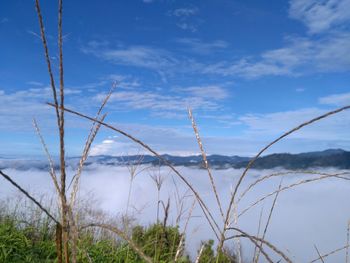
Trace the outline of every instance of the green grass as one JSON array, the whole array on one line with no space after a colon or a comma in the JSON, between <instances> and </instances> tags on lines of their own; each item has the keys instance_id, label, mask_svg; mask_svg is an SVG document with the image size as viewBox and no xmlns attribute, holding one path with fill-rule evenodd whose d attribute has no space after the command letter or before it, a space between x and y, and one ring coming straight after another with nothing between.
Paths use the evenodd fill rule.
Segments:
<instances>
[{"instance_id":1,"label":"green grass","mask_svg":"<svg viewBox=\"0 0 350 263\"><path fill-rule=\"evenodd\" d=\"M22 215L18 215L12 211L10 214L7 209L7 214L2 213L0 217L0 262L23 263L57 262L56 254L55 233L55 225L50 223L46 218L42 216L29 222L24 222ZM110 263L128 263L145 262L130 247L127 243L111 235L104 233L97 234L93 231L84 231L79 237L77 261L79 263L87 262ZM155 262L165 263L174 261L175 256L181 237L178 227L171 226L167 226L157 223L146 227L138 225L134 226L130 232L131 239L141 248L143 252ZM218 259L212 247L214 242L207 240L202 254L201 263L218 262L235 262L226 256L220 255ZM191 263L190 259L185 251L180 256L177 262L182 263Z\"/></svg>"}]
</instances>

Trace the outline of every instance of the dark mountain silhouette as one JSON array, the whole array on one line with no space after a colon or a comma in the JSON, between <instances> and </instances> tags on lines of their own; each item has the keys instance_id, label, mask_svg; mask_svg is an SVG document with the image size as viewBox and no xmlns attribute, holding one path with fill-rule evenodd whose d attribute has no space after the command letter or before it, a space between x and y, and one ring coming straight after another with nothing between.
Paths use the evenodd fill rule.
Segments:
<instances>
[{"instance_id":1,"label":"dark mountain silhouette","mask_svg":"<svg viewBox=\"0 0 350 263\"><path fill-rule=\"evenodd\" d=\"M350 152L339 149L330 149L323 151L302 153L298 154L282 153L266 155L257 159L253 166L256 169L270 169L278 167L289 169L304 169L316 167L332 167L342 169L350 169ZM132 164L155 165L164 165L164 163L154 156L148 155L114 156L104 155L90 156L84 166L103 165L116 166ZM211 167L215 169L236 168L242 168L246 167L251 158L250 157L215 155L208 155L207 158ZM12 159L0 158L0 169L10 168L23 170L34 169L44 170L49 168L46 160ZM170 163L175 166L183 166L203 168L203 161L201 155L185 156L176 156L165 154L163 157ZM74 168L79 164L79 157L67 158L67 166Z\"/></svg>"}]
</instances>

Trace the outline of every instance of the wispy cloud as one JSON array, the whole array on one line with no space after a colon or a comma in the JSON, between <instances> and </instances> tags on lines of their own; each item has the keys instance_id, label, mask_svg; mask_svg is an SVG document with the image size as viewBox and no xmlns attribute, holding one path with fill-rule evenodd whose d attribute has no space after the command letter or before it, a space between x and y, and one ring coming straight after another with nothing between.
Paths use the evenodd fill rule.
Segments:
<instances>
[{"instance_id":1,"label":"wispy cloud","mask_svg":"<svg viewBox=\"0 0 350 263\"><path fill-rule=\"evenodd\" d=\"M162 116L167 117L169 112L185 113L187 108L190 106L194 109L201 109L210 111L219 109L221 107L217 100L226 97L226 93L220 88L215 88L220 94L211 96L206 93L210 87L204 87L202 92L200 87L194 87L187 90L188 94L183 93L178 95L164 95L160 93L148 91L119 91L113 94L110 99L111 105L110 107L115 107L115 109L143 110L148 110L156 112L160 112ZM95 97L95 101L101 101L105 96L104 94L100 94ZM113 102L119 102L114 104Z\"/></svg>"},{"instance_id":2,"label":"wispy cloud","mask_svg":"<svg viewBox=\"0 0 350 263\"><path fill-rule=\"evenodd\" d=\"M256 136L263 136L266 138L272 136L276 137L280 135L284 132L302 123L325 113L327 110L317 107L312 108L304 108L290 111L267 113L269 114L247 114L240 117L239 120L247 126L246 133L247 135ZM347 134L350 127L350 112L343 112L313 124L291 135L290 138L295 138L309 140L318 140L325 144L329 143L332 141L340 140L347 141L348 146L350 143Z\"/></svg>"},{"instance_id":3,"label":"wispy cloud","mask_svg":"<svg viewBox=\"0 0 350 263\"><path fill-rule=\"evenodd\" d=\"M219 74L226 76L239 76L247 78L256 78L271 75L275 76L290 75L300 75L318 72L342 72L350 70L350 58L348 55L350 51L350 33L336 33L320 39L314 40L306 38L288 38L286 47L270 50L262 53L260 57L252 58L243 58L238 61L230 62L226 61L210 65L205 68L203 72Z\"/></svg>"},{"instance_id":4,"label":"wispy cloud","mask_svg":"<svg viewBox=\"0 0 350 263\"><path fill-rule=\"evenodd\" d=\"M198 7L192 6L191 7L187 7L179 8L172 10L168 12L168 15L171 16L175 17L177 20L176 25L180 28L187 31L196 32L198 29L199 20L198 19L194 19L194 16L198 15L199 11Z\"/></svg>"},{"instance_id":5,"label":"wispy cloud","mask_svg":"<svg viewBox=\"0 0 350 263\"><path fill-rule=\"evenodd\" d=\"M299 20L304 23L309 30L310 33L320 33L328 30L336 26L340 26L341 24L350 20L350 0L325 0L321 1L317 0L291 0L289 13L290 17Z\"/></svg>"},{"instance_id":6,"label":"wispy cloud","mask_svg":"<svg viewBox=\"0 0 350 263\"><path fill-rule=\"evenodd\" d=\"M222 40L218 40L207 42L201 40L196 38L180 38L176 40L176 42L183 45L191 50L192 52L202 54L208 54L216 51L225 49L229 46L228 42Z\"/></svg>"},{"instance_id":7,"label":"wispy cloud","mask_svg":"<svg viewBox=\"0 0 350 263\"><path fill-rule=\"evenodd\" d=\"M339 106L350 105L350 93L342 93L340 94L333 94L325 97L321 97L319 100L319 102L320 104L333 105Z\"/></svg>"},{"instance_id":8,"label":"wispy cloud","mask_svg":"<svg viewBox=\"0 0 350 263\"><path fill-rule=\"evenodd\" d=\"M215 100L215 101L224 99L230 96L227 90L219 86L215 85L209 85L207 86L195 86L184 88L180 88L174 89L179 92L183 92L185 95L189 94L193 96L203 98Z\"/></svg>"},{"instance_id":9,"label":"wispy cloud","mask_svg":"<svg viewBox=\"0 0 350 263\"><path fill-rule=\"evenodd\" d=\"M199 10L198 9L197 7L189 7L185 8L180 8L176 9L171 12L174 16L181 17L187 17L192 16L197 14Z\"/></svg>"},{"instance_id":10,"label":"wispy cloud","mask_svg":"<svg viewBox=\"0 0 350 263\"><path fill-rule=\"evenodd\" d=\"M161 71L175 66L178 62L170 53L162 49L158 49L150 47L144 46L132 46L124 48L111 48L104 46L96 45L96 41L92 42L89 42L87 46L81 49L85 54L92 54L100 58L111 62L116 64L120 64L124 65L141 67Z\"/></svg>"}]
</instances>

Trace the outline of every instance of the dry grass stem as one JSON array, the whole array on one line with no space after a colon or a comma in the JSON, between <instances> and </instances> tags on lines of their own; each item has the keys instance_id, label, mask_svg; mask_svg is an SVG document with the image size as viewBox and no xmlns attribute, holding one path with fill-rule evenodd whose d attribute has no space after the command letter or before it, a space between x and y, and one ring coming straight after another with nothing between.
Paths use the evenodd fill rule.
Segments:
<instances>
[{"instance_id":1,"label":"dry grass stem","mask_svg":"<svg viewBox=\"0 0 350 263\"><path fill-rule=\"evenodd\" d=\"M202 199L199 194L194 188L190 182L172 165L169 161L159 154L149 146L143 142L127 133L113 126L94 118L88 116L73 110L66 108L64 110L70 113L88 120L99 123L105 127L123 135L136 143L140 145L145 149L154 155L173 171L191 190L196 198L211 228L218 239L219 239L218 230L220 233L220 229L212 214ZM55 107L59 107L51 103L46 104Z\"/></svg>"},{"instance_id":2,"label":"dry grass stem","mask_svg":"<svg viewBox=\"0 0 350 263\"><path fill-rule=\"evenodd\" d=\"M79 186L80 178L84 164L88 157L89 153L92 143L96 136L101 126L100 124L97 124L91 135L87 141L81 158L79 162L78 169L75 175L74 176L75 178L72 191L71 193L70 202L70 206L72 206L73 208L75 201ZM106 114L101 117L101 121L105 120Z\"/></svg>"},{"instance_id":3,"label":"dry grass stem","mask_svg":"<svg viewBox=\"0 0 350 263\"><path fill-rule=\"evenodd\" d=\"M33 125L40 140L42 146L48 159L49 165L50 168L49 173L51 177L57 192L59 196L61 195L61 191L59 186L58 183L53 160L50 154L46 144L42 135L39 127L35 119L33 119Z\"/></svg>"},{"instance_id":4,"label":"dry grass stem","mask_svg":"<svg viewBox=\"0 0 350 263\"><path fill-rule=\"evenodd\" d=\"M325 173L316 171L289 171L285 172L281 172L269 174L259 178L248 186L237 199L237 203L239 203L248 192L254 187L258 184L264 181L273 177L281 176L285 176L293 174L301 174L320 175L326 175L329 173ZM339 176L349 174L349 172L343 172L345 173L340 173Z\"/></svg>"},{"instance_id":5,"label":"dry grass stem","mask_svg":"<svg viewBox=\"0 0 350 263\"><path fill-rule=\"evenodd\" d=\"M59 132L60 150L60 166L61 176L60 180L61 184L60 191L61 189L61 209L62 223L63 233L62 231L63 238L64 254L65 262L69 263L68 233L67 211L66 190L66 181L65 158L64 128L64 91L63 58L63 51L62 34L62 0L58 0L58 37L59 59L60 67L59 65L60 79L60 94L61 99L60 103L61 109L61 114L58 107L55 108L58 128ZM57 95L55 83L52 70L48 47L46 38L45 33L43 20L41 12L39 0L35 0L35 4L38 17L41 36L43 46L49 74L53 96L54 102L57 107L58 105Z\"/></svg>"},{"instance_id":6,"label":"dry grass stem","mask_svg":"<svg viewBox=\"0 0 350 263\"><path fill-rule=\"evenodd\" d=\"M268 262L273 263L274 263L272 259L270 257L266 251L265 253L265 251L261 245L259 245L257 241L251 236L244 234L240 234L233 236L225 240L227 240L231 238L233 239L238 238L248 238L254 245L263 255Z\"/></svg>"},{"instance_id":7,"label":"dry grass stem","mask_svg":"<svg viewBox=\"0 0 350 263\"><path fill-rule=\"evenodd\" d=\"M204 149L202 141L200 137L198 129L191 109L189 107L188 112L188 114L191 121L192 126L196 137L197 142L201 152L202 157L204 164L204 168L207 170L210 181L212 188L213 192L215 195L216 201L218 205L223 221L225 220L223 211L219 196L217 191L213 176L212 175L207 158L206 153Z\"/></svg>"},{"instance_id":8,"label":"dry grass stem","mask_svg":"<svg viewBox=\"0 0 350 263\"><path fill-rule=\"evenodd\" d=\"M195 263L199 263L200 259L205 247L205 244L202 244L202 245L196 258Z\"/></svg>"},{"instance_id":9,"label":"dry grass stem","mask_svg":"<svg viewBox=\"0 0 350 263\"><path fill-rule=\"evenodd\" d=\"M79 165L76 173L71 180L70 185L69 183L68 189L69 189L74 180L78 177L80 177L81 172L84 164L87 158L92 144L97 134L100 127L100 125L96 126L96 122L93 122L91 126L89 134L86 140L81 158L79 162ZM96 118L101 119L100 115L103 109L107 103L114 90L116 87L116 82L114 82L110 90L104 99L99 108L96 115ZM103 117L103 120L106 116L106 113Z\"/></svg>"},{"instance_id":10,"label":"dry grass stem","mask_svg":"<svg viewBox=\"0 0 350 263\"><path fill-rule=\"evenodd\" d=\"M350 243L349 245L350 241L350 221L349 219L347 226L347 233L346 248L346 263L350 262L349 261L349 247Z\"/></svg>"},{"instance_id":11,"label":"dry grass stem","mask_svg":"<svg viewBox=\"0 0 350 263\"><path fill-rule=\"evenodd\" d=\"M323 258L320 253L316 245L314 245L315 250L316 250L320 260L323 262L321 263L325 263L325 260L324 262Z\"/></svg>"},{"instance_id":12,"label":"dry grass stem","mask_svg":"<svg viewBox=\"0 0 350 263\"><path fill-rule=\"evenodd\" d=\"M232 227L231 227L226 230L232 230L236 231L249 238L262 243L263 244L267 246L271 249L276 253L282 257L286 262L291 263L293 262L281 251L275 246L273 245L269 242L264 239L254 236L250 235L238 228ZM226 238L226 240L232 239L236 237L237 237L237 235L236 235ZM263 254L263 251L260 249L262 246L259 247L259 243L258 246L262 254Z\"/></svg>"},{"instance_id":13,"label":"dry grass stem","mask_svg":"<svg viewBox=\"0 0 350 263\"><path fill-rule=\"evenodd\" d=\"M12 180L10 176L4 173L0 170L0 174L9 182L21 192L37 205L43 212L57 224L61 224L55 219L55 217L49 213L49 211L42 206L39 201L38 201L31 195L19 185L13 180Z\"/></svg>"},{"instance_id":14,"label":"dry grass stem","mask_svg":"<svg viewBox=\"0 0 350 263\"><path fill-rule=\"evenodd\" d=\"M220 245L219 243L219 248L222 249L225 236L225 229L228 225L232 207L234 203L236 195L241 184L244 178L249 170L255 162L262 154L263 153L273 145L278 142L284 138L297 131L304 127L309 125L320 120L343 111L350 109L350 105L347 105L347 106L339 108L335 110L326 113L310 120L305 122L294 128L286 132L276 139L271 142L259 151L257 155L250 161L240 177L236 185L234 190L227 210L225 222L224 230L221 236Z\"/></svg>"},{"instance_id":15,"label":"dry grass stem","mask_svg":"<svg viewBox=\"0 0 350 263\"><path fill-rule=\"evenodd\" d=\"M236 252L238 260L238 263L241 263L242 259L241 254L241 243L239 237L238 237L234 239L233 240L236 246ZM237 204L234 204L233 209L233 220L234 226L238 227L238 219L237 208Z\"/></svg>"},{"instance_id":16,"label":"dry grass stem","mask_svg":"<svg viewBox=\"0 0 350 263\"><path fill-rule=\"evenodd\" d=\"M281 192L300 185L313 182L323 180L332 177L339 178L340 175L344 175L344 173L339 173L337 174L326 174L322 176L315 178L311 179L307 179L299 181L295 183L283 187L279 190L277 190L266 195L262 197L253 203L243 210L242 211L239 215L239 217L246 213L249 210L267 198L271 196L276 194L277 192ZM339 179L343 179L345 178L341 178Z\"/></svg>"},{"instance_id":17,"label":"dry grass stem","mask_svg":"<svg viewBox=\"0 0 350 263\"><path fill-rule=\"evenodd\" d=\"M326 254L321 255L321 257L319 257L309 262L309 263L313 263L318 261L321 260L322 257L323 259L327 257L343 250L349 248L349 247L347 244L346 246L336 249Z\"/></svg>"},{"instance_id":18,"label":"dry grass stem","mask_svg":"<svg viewBox=\"0 0 350 263\"><path fill-rule=\"evenodd\" d=\"M54 102L55 105L58 105L57 95L54 77L53 75L50 57L44 28L43 17L42 17L40 5L39 0L35 0L35 4L38 17L40 30L41 34L41 40L43 44L45 57L48 69L49 76L50 78L50 82L52 90ZM60 126L60 117L59 110L60 109L56 108L56 112L57 122L58 126Z\"/></svg>"},{"instance_id":19,"label":"dry grass stem","mask_svg":"<svg viewBox=\"0 0 350 263\"><path fill-rule=\"evenodd\" d=\"M271 208L269 212L268 218L263 232L262 239L266 239L265 238L269 224L270 224L271 219L276 203L277 199L281 189L282 183L282 178L281 181L279 185L278 189L272 204ZM253 262L257 263L259 260L259 254L260 256L259 250L257 253L256 260ZM262 245L261 241L260 244Z\"/></svg>"},{"instance_id":20,"label":"dry grass stem","mask_svg":"<svg viewBox=\"0 0 350 263\"><path fill-rule=\"evenodd\" d=\"M184 226L184 230L182 232L179 244L177 248L174 261L177 262L178 259L182 252L184 247L184 243L185 235L190 218L191 219L193 211L195 207L196 202L197 202L195 198L193 201L190 209Z\"/></svg>"},{"instance_id":21,"label":"dry grass stem","mask_svg":"<svg viewBox=\"0 0 350 263\"><path fill-rule=\"evenodd\" d=\"M260 235L260 231L261 227L262 219L264 209L263 206L260 212L258 225L257 234L256 236L259 236ZM253 256L252 262L256 262L255 261L257 254L257 248L255 245Z\"/></svg>"}]
</instances>

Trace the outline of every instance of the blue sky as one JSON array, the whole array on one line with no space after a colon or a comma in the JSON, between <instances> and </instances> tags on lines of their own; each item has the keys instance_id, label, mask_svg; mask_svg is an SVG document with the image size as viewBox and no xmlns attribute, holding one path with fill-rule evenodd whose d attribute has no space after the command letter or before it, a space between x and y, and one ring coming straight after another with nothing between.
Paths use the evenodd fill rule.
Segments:
<instances>
[{"instance_id":1,"label":"blue sky","mask_svg":"<svg viewBox=\"0 0 350 263\"><path fill-rule=\"evenodd\" d=\"M192 107L207 153L252 155L268 142L283 132L304 121L330 110L350 103L350 29L350 0L233 1L227 0L179 1L175 0L85 1L64 1L64 15L63 19L65 82L67 93L67 106L94 116L102 99L114 80L119 84L106 109L108 113L106 121L120 127L148 143L160 152L185 155L199 152L187 113L187 108ZM52 99L34 5L34 1L14 0L0 2L0 133L1 155L21 155L32 156L42 154L41 146L32 125L33 116L38 121L48 145L53 154L57 152L57 139L53 111L44 104ZM344 112L299 132L272 148L270 152L298 152L336 148L350 149L350 112ZM97 138L91 154L132 154L141 150L122 137L103 129ZM89 130L89 123L72 116L67 116L67 145L68 155L78 155ZM51 55L56 73L58 68L56 39L57 31L57 7L55 1L41 1Z\"/></svg>"}]
</instances>

